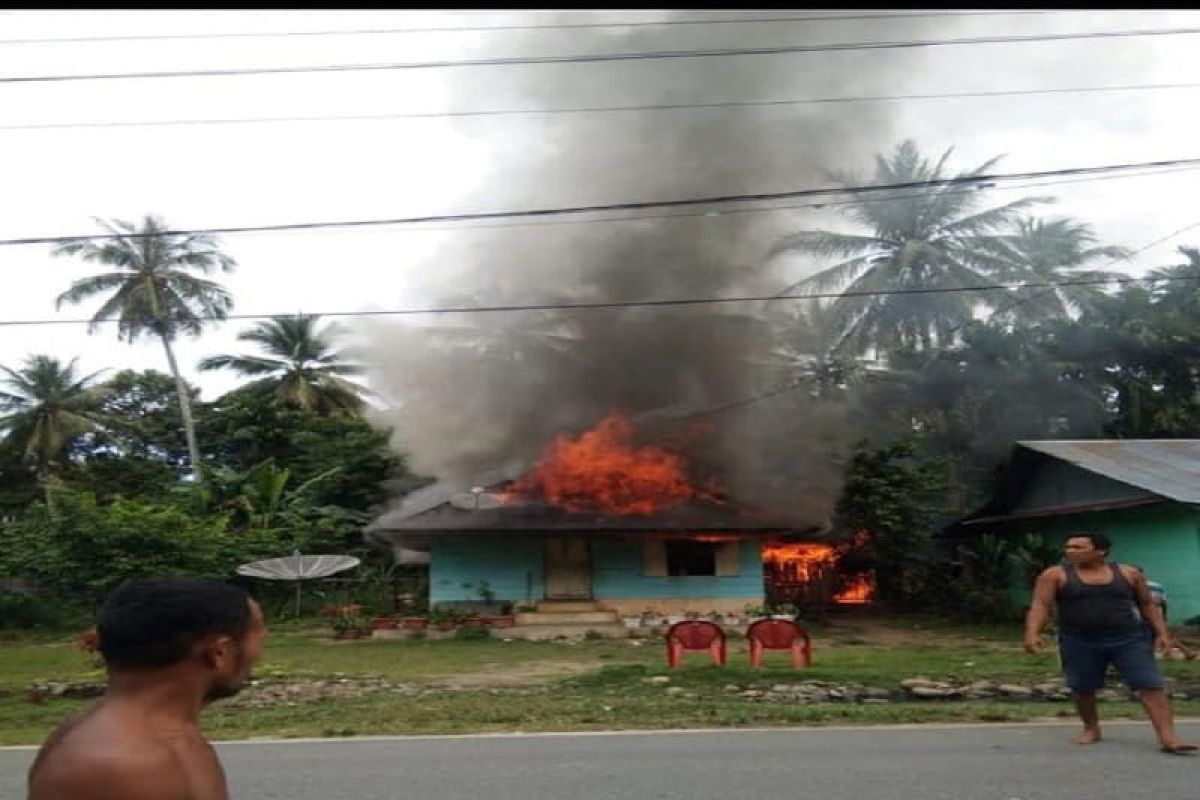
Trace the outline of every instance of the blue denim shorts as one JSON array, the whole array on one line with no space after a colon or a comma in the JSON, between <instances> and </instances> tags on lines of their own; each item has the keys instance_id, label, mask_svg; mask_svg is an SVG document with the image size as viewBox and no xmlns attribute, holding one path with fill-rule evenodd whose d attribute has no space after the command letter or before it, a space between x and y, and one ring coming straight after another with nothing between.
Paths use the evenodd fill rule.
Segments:
<instances>
[{"instance_id":1,"label":"blue denim shorts","mask_svg":"<svg viewBox=\"0 0 1200 800\"><path fill-rule=\"evenodd\" d=\"M1107 669L1110 663L1115 667L1130 690L1157 689L1165 688L1153 651L1153 638L1143 626L1133 630L1110 633L1059 633L1060 656L1068 687L1076 692L1087 693L1095 692L1104 686Z\"/></svg>"}]
</instances>

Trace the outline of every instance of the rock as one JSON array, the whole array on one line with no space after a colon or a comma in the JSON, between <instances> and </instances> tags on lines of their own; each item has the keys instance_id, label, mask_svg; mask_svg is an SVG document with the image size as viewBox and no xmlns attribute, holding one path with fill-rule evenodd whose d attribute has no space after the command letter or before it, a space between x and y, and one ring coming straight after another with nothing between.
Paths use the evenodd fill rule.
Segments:
<instances>
[{"instance_id":1,"label":"rock","mask_svg":"<svg viewBox=\"0 0 1200 800\"><path fill-rule=\"evenodd\" d=\"M671 682L671 678L668 676L653 676L646 679L646 682L655 685L664 685Z\"/></svg>"},{"instance_id":2,"label":"rock","mask_svg":"<svg viewBox=\"0 0 1200 800\"><path fill-rule=\"evenodd\" d=\"M904 679L900 684L902 688L908 689L912 689L920 687L925 687L927 688L936 686L936 682L923 677Z\"/></svg>"},{"instance_id":3,"label":"rock","mask_svg":"<svg viewBox=\"0 0 1200 800\"><path fill-rule=\"evenodd\" d=\"M888 690L876 687L865 687L863 690L863 694L869 699L886 699L890 698L891 694Z\"/></svg>"},{"instance_id":4,"label":"rock","mask_svg":"<svg viewBox=\"0 0 1200 800\"><path fill-rule=\"evenodd\" d=\"M751 689L742 692L741 696L746 698L755 699L764 697L767 694L761 690Z\"/></svg>"},{"instance_id":5,"label":"rock","mask_svg":"<svg viewBox=\"0 0 1200 800\"><path fill-rule=\"evenodd\" d=\"M909 694L914 697L926 699L933 698L941 698L946 697L947 690L932 686L918 685L907 689Z\"/></svg>"},{"instance_id":6,"label":"rock","mask_svg":"<svg viewBox=\"0 0 1200 800\"><path fill-rule=\"evenodd\" d=\"M741 687L734 685L730 684L723 687L725 691L734 692L741 691Z\"/></svg>"},{"instance_id":7,"label":"rock","mask_svg":"<svg viewBox=\"0 0 1200 800\"><path fill-rule=\"evenodd\" d=\"M683 694L685 690L683 687L675 686L671 686L666 688L666 694L672 696L677 696Z\"/></svg>"},{"instance_id":8,"label":"rock","mask_svg":"<svg viewBox=\"0 0 1200 800\"><path fill-rule=\"evenodd\" d=\"M1001 694L1012 697L1031 697L1034 693L1033 689L1027 687L1014 684L1002 684L996 688Z\"/></svg>"}]
</instances>

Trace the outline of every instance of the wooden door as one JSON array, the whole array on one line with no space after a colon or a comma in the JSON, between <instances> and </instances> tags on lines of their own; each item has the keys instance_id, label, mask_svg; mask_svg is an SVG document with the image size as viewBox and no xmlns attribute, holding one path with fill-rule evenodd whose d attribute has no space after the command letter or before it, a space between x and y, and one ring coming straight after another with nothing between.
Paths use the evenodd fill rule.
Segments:
<instances>
[{"instance_id":1,"label":"wooden door","mask_svg":"<svg viewBox=\"0 0 1200 800\"><path fill-rule=\"evenodd\" d=\"M548 539L545 546L545 599L592 599L592 570L589 539L582 536L569 536Z\"/></svg>"}]
</instances>

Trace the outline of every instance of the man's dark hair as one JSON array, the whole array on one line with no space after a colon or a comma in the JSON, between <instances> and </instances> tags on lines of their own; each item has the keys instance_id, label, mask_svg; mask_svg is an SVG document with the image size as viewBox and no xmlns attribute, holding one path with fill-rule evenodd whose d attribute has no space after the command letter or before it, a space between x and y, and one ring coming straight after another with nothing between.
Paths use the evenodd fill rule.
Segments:
<instances>
[{"instance_id":1,"label":"man's dark hair","mask_svg":"<svg viewBox=\"0 0 1200 800\"><path fill-rule=\"evenodd\" d=\"M108 596L98 615L98 648L110 668L121 669L165 667L185 659L198 639L210 634L225 634L239 640L246 634L250 621L249 596L244 590L216 580L190 577L169 577L135 581L124 584Z\"/></svg>"},{"instance_id":2,"label":"man's dark hair","mask_svg":"<svg viewBox=\"0 0 1200 800\"><path fill-rule=\"evenodd\" d=\"M1064 545L1069 539L1076 538L1086 538L1090 540L1094 548L1102 551L1107 554L1111 551L1112 543L1108 536L1102 533L1096 532L1076 532L1067 535L1064 539Z\"/></svg>"}]
</instances>

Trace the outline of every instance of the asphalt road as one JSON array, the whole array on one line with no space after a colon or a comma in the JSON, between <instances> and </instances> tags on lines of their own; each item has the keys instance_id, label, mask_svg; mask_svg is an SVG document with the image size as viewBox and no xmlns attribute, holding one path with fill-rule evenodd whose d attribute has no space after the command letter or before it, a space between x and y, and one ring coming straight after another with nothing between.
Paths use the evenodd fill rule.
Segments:
<instances>
[{"instance_id":1,"label":"asphalt road","mask_svg":"<svg viewBox=\"0 0 1200 800\"><path fill-rule=\"evenodd\" d=\"M218 745L235 800L410 800L730 800L734 798L817 798L821 800L1127 800L1193 800L1200 795L1200 759L1158 754L1148 724L1109 724L1105 742L1087 749L1069 744L1073 729L1062 725L918 726L907 728L806 729L484 737L446 737L231 743ZM0 748L0 799L24 798L24 775L34 751ZM1182 734L1200 741L1200 722L1181 725Z\"/></svg>"}]
</instances>

